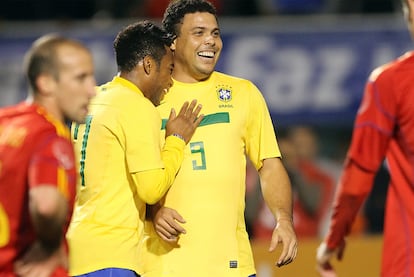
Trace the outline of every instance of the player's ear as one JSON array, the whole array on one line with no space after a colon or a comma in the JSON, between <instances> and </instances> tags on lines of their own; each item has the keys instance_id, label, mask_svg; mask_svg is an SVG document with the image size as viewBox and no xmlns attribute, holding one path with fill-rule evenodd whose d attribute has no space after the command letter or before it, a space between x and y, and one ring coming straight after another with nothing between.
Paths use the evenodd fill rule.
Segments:
<instances>
[{"instance_id":1,"label":"player's ear","mask_svg":"<svg viewBox=\"0 0 414 277\"><path fill-rule=\"evenodd\" d=\"M143 59L143 66L144 72L148 75L150 75L152 67L153 67L153 59L149 56L145 56Z\"/></svg>"},{"instance_id":2,"label":"player's ear","mask_svg":"<svg viewBox=\"0 0 414 277\"><path fill-rule=\"evenodd\" d=\"M56 81L53 76L52 76L48 74L40 74L36 80L36 86L39 94L48 95L52 94L55 89L56 85Z\"/></svg>"},{"instance_id":3,"label":"player's ear","mask_svg":"<svg viewBox=\"0 0 414 277\"><path fill-rule=\"evenodd\" d=\"M172 43L170 47L170 49L174 52L175 52L176 46L176 42L177 38L175 38Z\"/></svg>"}]
</instances>

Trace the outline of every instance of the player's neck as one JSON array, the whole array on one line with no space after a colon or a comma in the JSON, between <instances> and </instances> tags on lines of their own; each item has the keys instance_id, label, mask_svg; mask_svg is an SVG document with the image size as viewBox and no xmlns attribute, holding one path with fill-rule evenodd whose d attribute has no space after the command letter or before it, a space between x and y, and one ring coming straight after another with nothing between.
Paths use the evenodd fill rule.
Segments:
<instances>
[{"instance_id":1,"label":"player's neck","mask_svg":"<svg viewBox=\"0 0 414 277\"><path fill-rule=\"evenodd\" d=\"M180 71L177 72L174 68L173 79L183 83L196 83L205 81L212 75L202 75L196 76L193 74L189 74L188 72Z\"/></svg>"},{"instance_id":2,"label":"player's neck","mask_svg":"<svg viewBox=\"0 0 414 277\"><path fill-rule=\"evenodd\" d=\"M41 107L50 115L56 120L63 122L61 123L65 123L64 117L62 112L61 110L56 103L56 99L52 97L37 97L35 96L30 100L32 103L37 105Z\"/></svg>"}]
</instances>

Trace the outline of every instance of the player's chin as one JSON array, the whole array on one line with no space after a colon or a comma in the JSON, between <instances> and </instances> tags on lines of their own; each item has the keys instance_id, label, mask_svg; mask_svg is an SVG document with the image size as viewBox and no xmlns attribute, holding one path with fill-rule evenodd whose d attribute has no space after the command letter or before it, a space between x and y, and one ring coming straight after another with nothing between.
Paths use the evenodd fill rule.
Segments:
<instances>
[{"instance_id":1,"label":"player's chin","mask_svg":"<svg viewBox=\"0 0 414 277\"><path fill-rule=\"evenodd\" d=\"M162 101L163 101L165 95L164 91L158 98L158 99L155 100L154 103L155 106L159 106Z\"/></svg>"},{"instance_id":2,"label":"player's chin","mask_svg":"<svg viewBox=\"0 0 414 277\"><path fill-rule=\"evenodd\" d=\"M81 124L85 123L87 115L88 115L88 109L82 108L81 110L72 117L72 121L76 122L77 123Z\"/></svg>"},{"instance_id":3,"label":"player's chin","mask_svg":"<svg viewBox=\"0 0 414 277\"><path fill-rule=\"evenodd\" d=\"M199 68L199 72L203 77L204 78L208 78L213 72L215 68L215 64L204 64L203 66Z\"/></svg>"}]
</instances>

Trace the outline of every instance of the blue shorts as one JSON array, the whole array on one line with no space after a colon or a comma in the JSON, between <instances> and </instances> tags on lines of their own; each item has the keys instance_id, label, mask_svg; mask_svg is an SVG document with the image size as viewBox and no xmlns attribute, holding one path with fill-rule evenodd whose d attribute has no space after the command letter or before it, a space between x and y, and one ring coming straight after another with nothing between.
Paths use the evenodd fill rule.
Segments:
<instances>
[{"instance_id":1,"label":"blue shorts","mask_svg":"<svg viewBox=\"0 0 414 277\"><path fill-rule=\"evenodd\" d=\"M106 269L99 270L92 272L80 275L75 276L77 277L139 277L139 276L135 271L127 269L117 268L104 268Z\"/></svg>"},{"instance_id":2,"label":"blue shorts","mask_svg":"<svg viewBox=\"0 0 414 277\"><path fill-rule=\"evenodd\" d=\"M115 268L106 268L108 269L104 269L85 274L74 276L77 277L140 277L134 271L125 269ZM256 273L252 275L248 276L249 277L256 277Z\"/></svg>"}]
</instances>

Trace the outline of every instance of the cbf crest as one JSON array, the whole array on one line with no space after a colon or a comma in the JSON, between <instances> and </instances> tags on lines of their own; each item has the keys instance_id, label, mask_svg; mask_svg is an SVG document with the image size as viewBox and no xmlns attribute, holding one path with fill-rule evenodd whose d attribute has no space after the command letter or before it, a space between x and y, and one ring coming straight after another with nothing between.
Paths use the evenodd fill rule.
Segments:
<instances>
[{"instance_id":1,"label":"cbf crest","mask_svg":"<svg viewBox=\"0 0 414 277\"><path fill-rule=\"evenodd\" d=\"M232 88L228 86L223 86L217 86L216 90L218 99L224 102L228 102L232 100Z\"/></svg>"}]
</instances>

